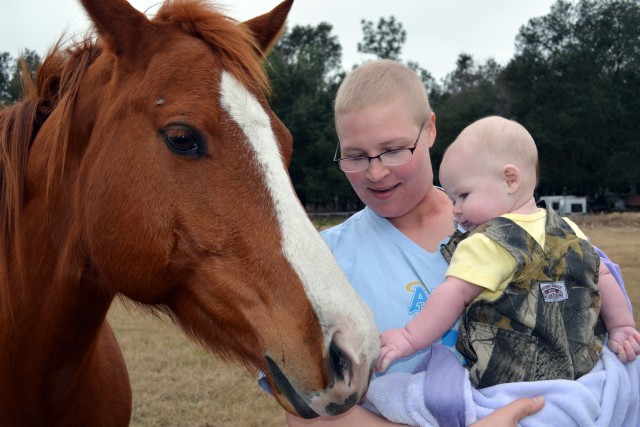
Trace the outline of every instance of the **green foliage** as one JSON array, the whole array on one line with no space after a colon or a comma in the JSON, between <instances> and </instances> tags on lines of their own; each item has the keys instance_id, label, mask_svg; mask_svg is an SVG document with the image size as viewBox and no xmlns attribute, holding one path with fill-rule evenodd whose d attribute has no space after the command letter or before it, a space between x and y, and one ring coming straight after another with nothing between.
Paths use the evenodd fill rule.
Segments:
<instances>
[{"instance_id":1,"label":"green foliage","mask_svg":"<svg viewBox=\"0 0 640 427\"><path fill-rule=\"evenodd\" d=\"M500 81L501 66L492 59L487 60L484 64L477 65L471 55L463 53L458 56L456 69L445 77L442 92L436 95L432 95L431 99L437 118L438 139L431 151L432 161L436 178L444 151L453 141L464 127L477 119L491 115L508 115L506 108L506 95Z\"/></svg>"},{"instance_id":2,"label":"green foliage","mask_svg":"<svg viewBox=\"0 0 640 427\"><path fill-rule=\"evenodd\" d=\"M8 52L0 53L0 107L11 102L11 96L9 91L10 83L10 77L11 57Z\"/></svg>"},{"instance_id":3,"label":"green foliage","mask_svg":"<svg viewBox=\"0 0 640 427\"><path fill-rule=\"evenodd\" d=\"M601 193L606 190L622 193L636 190L640 182L640 128L637 117L640 106L640 2L626 0L583 0L577 3L556 1L549 15L531 20L520 32L517 39L518 52L505 69L503 77L510 96L510 110L531 132L538 145L541 164L540 192L548 194L567 192L580 195Z\"/></svg>"},{"instance_id":4,"label":"green foliage","mask_svg":"<svg viewBox=\"0 0 640 427\"><path fill-rule=\"evenodd\" d=\"M437 120L437 141L431 152L436 175L443 151L466 125L481 117L497 114L519 121L531 132L538 146L541 166L540 194L572 193L578 195L596 195L608 190L619 193L636 192L640 185L640 127L638 119L640 108L640 0L557 0L547 15L532 19L521 28L516 40L516 53L505 67L491 59L479 64L467 53L460 53L455 69L439 82L416 62L406 62L419 75L428 89ZM293 184L302 202L308 210L351 211L362 207L343 174L332 162L337 143L333 118L333 102L337 88L344 77L342 66L342 48L329 23L322 23L316 26L296 26L286 31L268 58L269 72L273 86L272 108L291 132L294 140L294 152L290 172ZM391 17L377 22L362 21L363 38L357 50L377 57L399 60L407 34L401 23ZM0 106L19 100L22 68L8 53L0 53ZM22 56L31 75L41 62L36 52L25 50Z\"/></svg>"},{"instance_id":5,"label":"green foliage","mask_svg":"<svg viewBox=\"0 0 640 427\"><path fill-rule=\"evenodd\" d=\"M430 94L430 97L434 97L439 95L441 91L441 87L429 71L423 68L415 61L407 61L406 66L415 71L420 78Z\"/></svg>"},{"instance_id":6,"label":"green foliage","mask_svg":"<svg viewBox=\"0 0 640 427\"><path fill-rule=\"evenodd\" d=\"M399 60L402 48L406 40L406 32L401 23L396 21L392 15L388 20L384 18L380 18L375 28L372 21L361 20L363 34L363 42L357 45L358 51L362 53L374 54L378 59L386 59Z\"/></svg>"},{"instance_id":7,"label":"green foliage","mask_svg":"<svg viewBox=\"0 0 640 427\"><path fill-rule=\"evenodd\" d=\"M34 51L25 49L17 60L13 60L8 52L0 53L0 106L7 105L17 102L21 99L23 92L23 76L24 68L29 73L31 80L35 79L36 71L41 63L40 56Z\"/></svg>"},{"instance_id":8,"label":"green foliage","mask_svg":"<svg viewBox=\"0 0 640 427\"><path fill-rule=\"evenodd\" d=\"M296 26L285 33L269 56L269 69L274 91L271 107L291 132L294 142L294 153L289 170L296 190L303 204L312 211L323 206L331 210L354 209L358 202L343 174L332 161L337 141L333 120L333 101L338 86L344 75L341 66L342 49L335 36L331 34L332 26L322 22L317 27L307 26Z\"/></svg>"}]
</instances>

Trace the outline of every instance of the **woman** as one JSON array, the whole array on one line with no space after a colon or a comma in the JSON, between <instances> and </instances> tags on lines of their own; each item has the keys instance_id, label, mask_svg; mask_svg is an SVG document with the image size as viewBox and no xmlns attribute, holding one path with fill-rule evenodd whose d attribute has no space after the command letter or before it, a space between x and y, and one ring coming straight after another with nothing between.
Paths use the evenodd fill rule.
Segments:
<instances>
[{"instance_id":1,"label":"woman","mask_svg":"<svg viewBox=\"0 0 640 427\"><path fill-rule=\"evenodd\" d=\"M451 202L445 193L433 185L433 173L429 152L436 139L436 119L429 105L424 86L414 72L399 63L383 60L364 64L348 75L338 91L335 106L335 121L339 142L335 160L345 173L355 192L367 207L339 225L322 233L351 283L372 310L379 330L402 327L418 312L434 287L443 281L447 263L438 250L455 230ZM490 414L480 411L468 415L443 412L447 422L440 425L465 424L487 414L474 425L508 426L541 409L543 405L543 398L513 400L517 397L536 395L515 394L504 407ZM358 406L340 416L324 419L302 420L287 413L288 425L370 426L394 424ZM397 361L384 373L410 373L426 357L424 352ZM455 327L441 339L443 345L453 347L458 336ZM438 372L439 366L433 363L429 367L430 372ZM382 387L383 400L387 398L387 389ZM378 380L374 378L371 385L376 386Z\"/></svg>"}]
</instances>

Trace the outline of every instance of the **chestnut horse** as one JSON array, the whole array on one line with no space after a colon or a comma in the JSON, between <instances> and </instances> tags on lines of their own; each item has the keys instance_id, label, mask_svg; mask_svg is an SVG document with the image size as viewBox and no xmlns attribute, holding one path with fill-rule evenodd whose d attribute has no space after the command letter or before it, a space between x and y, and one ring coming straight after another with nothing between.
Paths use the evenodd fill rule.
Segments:
<instances>
[{"instance_id":1,"label":"chestnut horse","mask_svg":"<svg viewBox=\"0 0 640 427\"><path fill-rule=\"evenodd\" d=\"M0 113L0 426L126 426L131 415L131 394L126 365L105 315L118 294L170 315L190 335L221 356L265 372L276 399L286 410L307 418L341 413L355 404L365 392L378 348L378 338L371 314L350 286L296 197L286 169L292 154L291 136L267 105L268 84L261 62L281 32L293 0L284 1L270 12L243 23L225 17L199 0L175 0L165 3L151 20L124 0L81 0L97 31L97 36L63 49L57 46L47 57L26 100Z\"/></svg>"}]
</instances>

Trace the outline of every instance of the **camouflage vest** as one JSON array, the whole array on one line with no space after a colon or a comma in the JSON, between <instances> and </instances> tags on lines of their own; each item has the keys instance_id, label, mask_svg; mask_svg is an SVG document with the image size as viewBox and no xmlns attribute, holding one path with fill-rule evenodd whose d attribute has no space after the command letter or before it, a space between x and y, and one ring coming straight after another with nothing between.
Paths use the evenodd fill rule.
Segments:
<instances>
[{"instance_id":1,"label":"camouflage vest","mask_svg":"<svg viewBox=\"0 0 640 427\"><path fill-rule=\"evenodd\" d=\"M552 210L547 209L545 248L541 248L534 238L513 221L502 217L495 218L474 231L481 233L506 249L518 262L513 280L495 301L474 301L466 309L460 321L460 333L456 348L467 358L471 382L478 389L502 383L557 379L576 379L590 371L599 358L606 332L599 314L600 298L597 286L599 258L589 243L577 237L569 225ZM462 238L454 235L451 244L443 245L442 252L446 259L452 252L451 246Z\"/></svg>"}]
</instances>

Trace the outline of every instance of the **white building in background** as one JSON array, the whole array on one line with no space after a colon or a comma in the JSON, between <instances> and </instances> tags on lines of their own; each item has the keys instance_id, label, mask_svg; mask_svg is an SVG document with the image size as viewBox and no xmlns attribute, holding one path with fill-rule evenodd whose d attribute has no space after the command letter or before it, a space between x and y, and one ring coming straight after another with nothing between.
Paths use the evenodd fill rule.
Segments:
<instances>
[{"instance_id":1,"label":"white building in background","mask_svg":"<svg viewBox=\"0 0 640 427\"><path fill-rule=\"evenodd\" d=\"M544 196L540 198L540 201L544 201L547 205L561 215L578 214L583 214L587 213L587 201L586 197L582 197L569 195L561 195L557 196Z\"/></svg>"}]
</instances>

